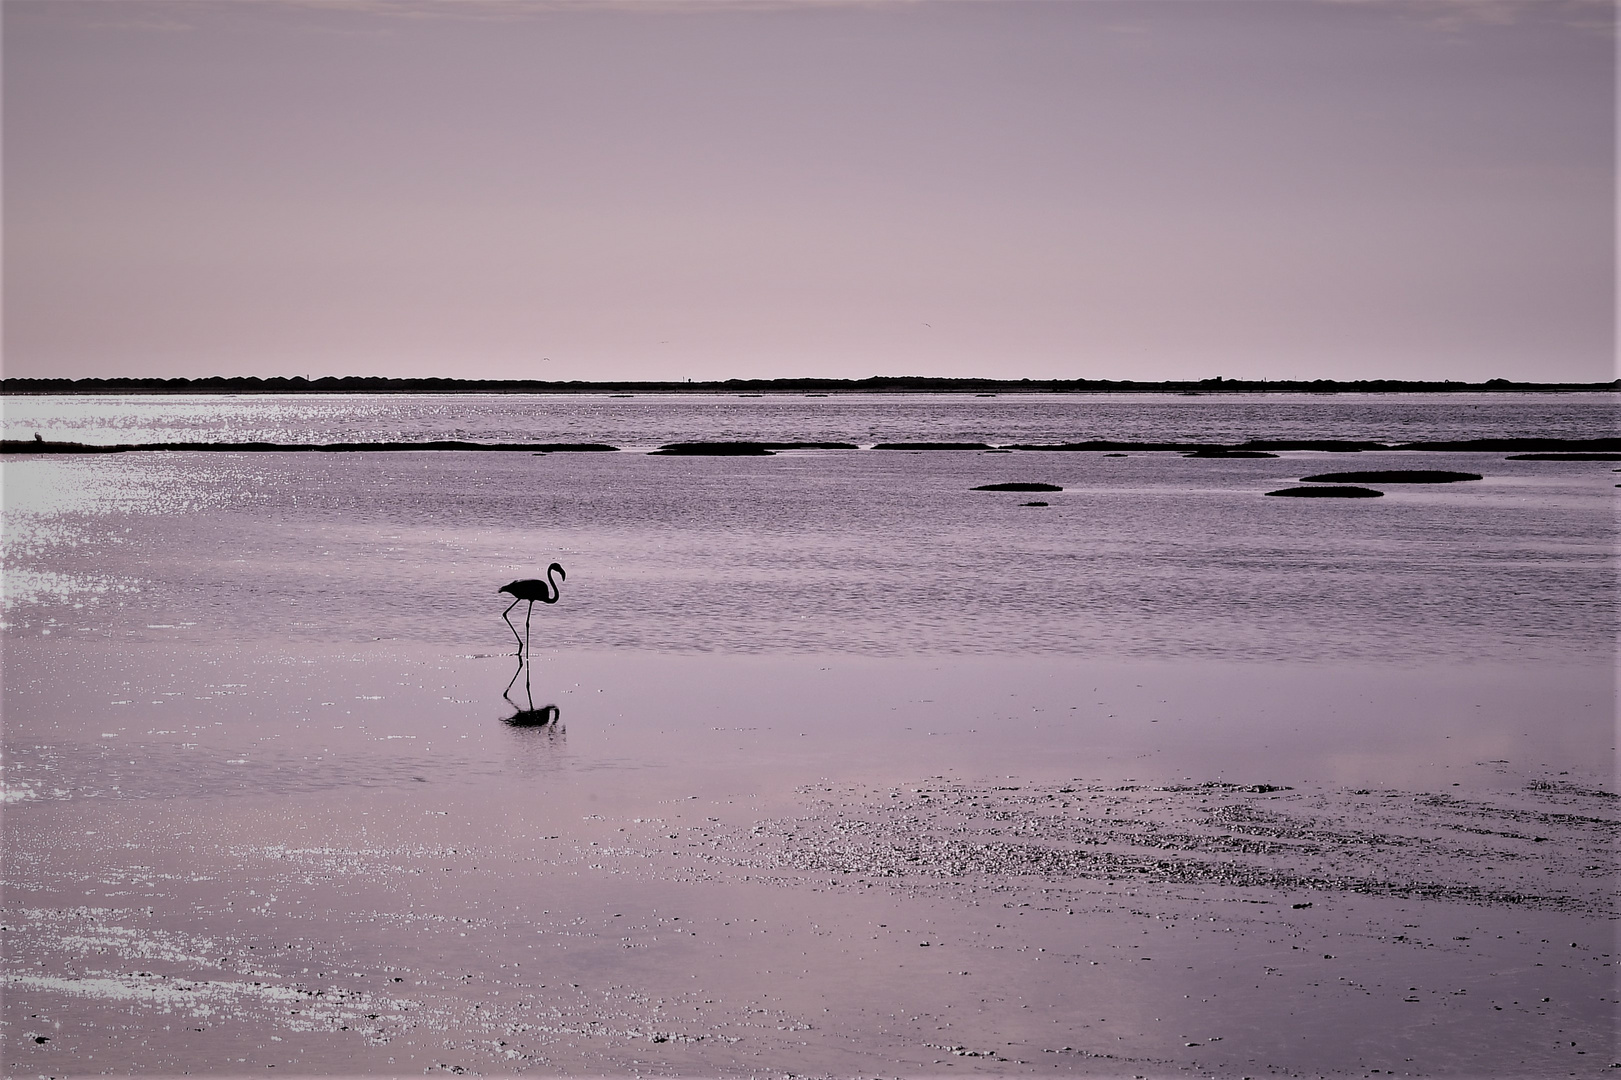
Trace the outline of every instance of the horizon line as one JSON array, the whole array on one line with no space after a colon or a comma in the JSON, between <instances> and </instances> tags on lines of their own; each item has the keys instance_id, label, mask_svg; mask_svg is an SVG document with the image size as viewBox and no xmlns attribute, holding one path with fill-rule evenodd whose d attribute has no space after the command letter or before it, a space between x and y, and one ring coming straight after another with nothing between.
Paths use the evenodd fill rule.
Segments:
<instances>
[{"instance_id":1,"label":"horizon line","mask_svg":"<svg viewBox=\"0 0 1621 1080\"><path fill-rule=\"evenodd\" d=\"M1383 392L1508 391L1621 391L1621 378L1597 382L1537 382L1493 378L1477 382L1425 379L1279 379L1223 378L1142 380L1081 378L1051 379L899 375L856 379L813 376L687 380L612 379L599 380L489 379L422 376L214 376L196 377L117 376L113 377L0 377L0 395L54 393L141 392L212 392L233 393L259 391L393 393L426 392L473 393L608 393L799 392L812 391L868 393L927 392L951 393L974 392L1046 393L1078 391L1140 393L1165 392L1326 392L1378 390Z\"/></svg>"}]
</instances>

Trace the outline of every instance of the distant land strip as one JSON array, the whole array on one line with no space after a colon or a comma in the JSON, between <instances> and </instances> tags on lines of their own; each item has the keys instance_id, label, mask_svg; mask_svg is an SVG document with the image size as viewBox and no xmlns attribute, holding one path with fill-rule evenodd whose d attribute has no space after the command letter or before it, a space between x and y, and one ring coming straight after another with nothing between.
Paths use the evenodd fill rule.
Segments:
<instances>
[{"instance_id":1,"label":"distant land strip","mask_svg":"<svg viewBox=\"0 0 1621 1080\"><path fill-rule=\"evenodd\" d=\"M1387 380L1262 380L1211 378L1193 381L1143 381L1092 379L1005 379L908 376L877 376L863 379L793 378L704 381L572 381L359 377L212 377L200 378L0 378L0 395L184 394L561 394L960 393L993 394L1078 393L1172 393L1176 394L1243 393L1597 392L1621 390L1621 379L1591 383L1518 382L1497 378L1481 382Z\"/></svg>"},{"instance_id":2,"label":"distant land strip","mask_svg":"<svg viewBox=\"0 0 1621 1080\"><path fill-rule=\"evenodd\" d=\"M296 443L187 441L183 442L118 444L92 444L68 441L6 439L0 441L0 453L69 454L88 454L153 451L256 452L378 452L401 451L508 451L538 453L576 452L616 452L618 448L607 444L587 443L487 443L442 440L419 442L351 442L318 444Z\"/></svg>"},{"instance_id":3,"label":"distant land strip","mask_svg":"<svg viewBox=\"0 0 1621 1080\"><path fill-rule=\"evenodd\" d=\"M1011 444L1001 447L976 443L910 443L874 445L871 450L947 450L987 452L1140 452L1171 451L1198 457L1261 456L1253 451L1305 450L1344 453L1397 450L1403 451L1574 454L1596 460L1595 455L1621 453L1621 437L1579 439L1537 438L1503 438L1395 443L1330 440L1256 440L1232 445L1188 442L1137 442L1100 440L1054 444ZM100 454L134 452L307 452L498 451L535 453L614 452L620 448L600 443L485 443L464 441L297 443L198 441L119 444L98 444L38 439L0 439L0 454ZM783 449L858 449L854 444L818 442L688 442L668 444L651 453L719 456L768 455Z\"/></svg>"}]
</instances>

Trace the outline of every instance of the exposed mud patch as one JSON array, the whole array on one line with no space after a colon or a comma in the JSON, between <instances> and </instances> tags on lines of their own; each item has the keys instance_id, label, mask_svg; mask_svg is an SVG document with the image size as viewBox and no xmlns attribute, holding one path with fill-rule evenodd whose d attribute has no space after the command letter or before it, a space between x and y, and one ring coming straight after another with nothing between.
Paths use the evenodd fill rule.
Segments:
<instances>
[{"instance_id":1,"label":"exposed mud patch","mask_svg":"<svg viewBox=\"0 0 1621 1080\"><path fill-rule=\"evenodd\" d=\"M763 822L745 836L732 836L726 849L744 865L871 877L950 881L957 889L1001 888L1010 877L1260 888L1278 891L1343 893L1616 916L1617 884L1614 845L1621 831L1613 792L1542 780L1513 796L1487 799L1395 790L1341 790L1211 782L1167 787L1081 785L994 787L940 781L929 787L887 791L817 791L804 818Z\"/></svg>"}]
</instances>

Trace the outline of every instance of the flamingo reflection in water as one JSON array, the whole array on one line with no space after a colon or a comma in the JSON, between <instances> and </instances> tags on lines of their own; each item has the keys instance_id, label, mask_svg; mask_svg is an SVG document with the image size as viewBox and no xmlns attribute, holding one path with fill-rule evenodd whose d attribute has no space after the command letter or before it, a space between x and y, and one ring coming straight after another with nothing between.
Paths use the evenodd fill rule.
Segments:
<instances>
[{"instance_id":1,"label":"flamingo reflection in water","mask_svg":"<svg viewBox=\"0 0 1621 1080\"><path fill-rule=\"evenodd\" d=\"M534 704L530 676L530 666L526 656L519 654L518 667L502 696L516 709L514 714L502 719L507 725L515 727L544 727L557 724L560 714L560 708L554 704L547 704L537 708ZM521 703L511 698L511 693L520 675L524 677L525 702Z\"/></svg>"},{"instance_id":2,"label":"flamingo reflection in water","mask_svg":"<svg viewBox=\"0 0 1621 1080\"><path fill-rule=\"evenodd\" d=\"M546 604L557 604L560 594L560 583L566 579L566 573L560 564L553 562L548 567L545 579L523 579L514 581L500 588L497 593L509 593L516 598L503 613L503 618L512 630L517 641L520 656L527 654L533 606L537 600ZM526 613L525 634L520 638L509 617L510 611L523 601L528 601L529 607ZM557 581L551 580L555 573Z\"/></svg>"}]
</instances>

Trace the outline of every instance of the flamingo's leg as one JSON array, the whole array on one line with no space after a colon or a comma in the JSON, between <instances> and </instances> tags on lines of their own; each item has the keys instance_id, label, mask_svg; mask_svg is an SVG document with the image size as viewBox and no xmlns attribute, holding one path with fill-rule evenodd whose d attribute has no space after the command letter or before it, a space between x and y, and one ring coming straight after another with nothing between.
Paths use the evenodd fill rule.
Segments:
<instances>
[{"instance_id":1,"label":"flamingo's leg","mask_svg":"<svg viewBox=\"0 0 1621 1080\"><path fill-rule=\"evenodd\" d=\"M520 653L518 666L506 689L503 693L503 697L516 708L520 708L520 706L510 698L510 693L515 684L517 679L524 671L526 666Z\"/></svg>"},{"instance_id":2,"label":"flamingo's leg","mask_svg":"<svg viewBox=\"0 0 1621 1080\"><path fill-rule=\"evenodd\" d=\"M524 641L519 637L515 627L508 617L510 612L517 604L520 600L515 599L511 605L503 612L503 618L514 634L518 646L519 654L522 655L524 648Z\"/></svg>"},{"instance_id":3,"label":"flamingo's leg","mask_svg":"<svg viewBox=\"0 0 1621 1080\"><path fill-rule=\"evenodd\" d=\"M529 607L526 616L525 641L525 647L527 651L530 634L530 621L532 617L533 605L534 601L530 601Z\"/></svg>"}]
</instances>

